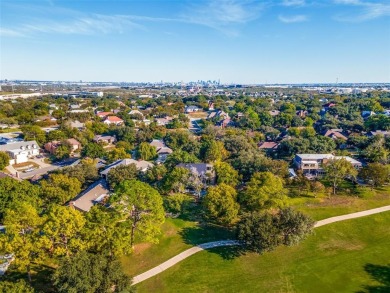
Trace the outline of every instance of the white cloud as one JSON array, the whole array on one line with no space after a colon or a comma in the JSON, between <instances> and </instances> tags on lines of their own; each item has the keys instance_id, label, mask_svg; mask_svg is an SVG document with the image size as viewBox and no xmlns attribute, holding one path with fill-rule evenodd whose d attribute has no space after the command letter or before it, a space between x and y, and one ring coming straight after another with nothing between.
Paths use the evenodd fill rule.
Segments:
<instances>
[{"instance_id":1,"label":"white cloud","mask_svg":"<svg viewBox=\"0 0 390 293\"><path fill-rule=\"evenodd\" d=\"M10 29L4 28L0 28L0 36L5 37L24 37L25 35L17 30Z\"/></svg>"},{"instance_id":2,"label":"white cloud","mask_svg":"<svg viewBox=\"0 0 390 293\"><path fill-rule=\"evenodd\" d=\"M305 5L305 0L283 0L282 5L285 6L301 6Z\"/></svg>"},{"instance_id":3,"label":"white cloud","mask_svg":"<svg viewBox=\"0 0 390 293\"><path fill-rule=\"evenodd\" d=\"M181 19L185 22L197 24L210 27L218 30L230 35L234 35L238 33L236 29L231 26L235 25L244 24L257 19L264 5L253 1L245 0L211 0L201 4L191 5L186 12L182 15Z\"/></svg>"},{"instance_id":4,"label":"white cloud","mask_svg":"<svg viewBox=\"0 0 390 293\"><path fill-rule=\"evenodd\" d=\"M340 14L335 17L335 19L340 21L355 22L359 22L373 19L385 16L390 16L390 6L389 2L372 2L357 0L337 0L333 1L337 4L352 6L358 8L358 12L356 13Z\"/></svg>"},{"instance_id":5,"label":"white cloud","mask_svg":"<svg viewBox=\"0 0 390 293\"><path fill-rule=\"evenodd\" d=\"M308 20L307 16L305 15L295 15L289 16L279 15L278 18L281 22L288 23L295 23L304 22Z\"/></svg>"}]
</instances>

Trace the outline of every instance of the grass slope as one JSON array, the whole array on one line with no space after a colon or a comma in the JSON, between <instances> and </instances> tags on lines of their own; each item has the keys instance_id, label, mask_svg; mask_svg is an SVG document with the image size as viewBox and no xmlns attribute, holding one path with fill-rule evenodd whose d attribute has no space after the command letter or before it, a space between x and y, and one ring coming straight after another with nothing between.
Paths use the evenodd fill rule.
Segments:
<instances>
[{"instance_id":1,"label":"grass slope","mask_svg":"<svg viewBox=\"0 0 390 293\"><path fill-rule=\"evenodd\" d=\"M291 247L281 247L272 252L261 255L251 254L236 256L234 250L227 248L222 248L198 253L157 276L138 285L138 292L308 292L390 292L389 278L390 274L390 212L379 214L352 220L336 223L316 229L314 234L297 246Z\"/></svg>"}]
</instances>

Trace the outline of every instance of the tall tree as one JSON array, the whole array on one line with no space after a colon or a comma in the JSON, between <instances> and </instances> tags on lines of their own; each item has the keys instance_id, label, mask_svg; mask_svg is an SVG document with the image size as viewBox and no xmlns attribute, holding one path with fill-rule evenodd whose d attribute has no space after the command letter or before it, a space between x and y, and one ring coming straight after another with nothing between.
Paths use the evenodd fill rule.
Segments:
<instances>
[{"instance_id":1,"label":"tall tree","mask_svg":"<svg viewBox=\"0 0 390 293\"><path fill-rule=\"evenodd\" d=\"M205 210L205 214L206 218L217 223L228 226L234 224L238 219L239 205L236 200L237 200L237 194L236 190L232 187L223 183L216 186L209 187L206 195L203 201L203 206Z\"/></svg>"},{"instance_id":2,"label":"tall tree","mask_svg":"<svg viewBox=\"0 0 390 293\"><path fill-rule=\"evenodd\" d=\"M368 183L371 187L371 188L375 187L379 187L390 181L390 167L389 165L385 165L378 163L371 163L360 170L359 176Z\"/></svg>"},{"instance_id":3,"label":"tall tree","mask_svg":"<svg viewBox=\"0 0 390 293\"><path fill-rule=\"evenodd\" d=\"M121 182L125 180L129 180L134 179L137 177L138 172L137 168L135 164L131 164L129 165L120 165L116 167L109 170L108 175L108 182L110 186L111 189L113 189Z\"/></svg>"},{"instance_id":4,"label":"tall tree","mask_svg":"<svg viewBox=\"0 0 390 293\"><path fill-rule=\"evenodd\" d=\"M2 218L5 211L8 208L15 202L25 202L31 204L34 208L38 208L41 205L42 201L40 197L41 193L40 186L34 185L27 181L18 181L10 177L6 177L1 179L0 180L0 219Z\"/></svg>"},{"instance_id":5,"label":"tall tree","mask_svg":"<svg viewBox=\"0 0 390 293\"><path fill-rule=\"evenodd\" d=\"M42 239L45 244L47 250L51 256L69 256L69 255L85 248L85 244L81 237L81 231L85 223L85 220L82 214L78 211L69 207L64 206L52 205L48 211L42 229L43 234Z\"/></svg>"},{"instance_id":6,"label":"tall tree","mask_svg":"<svg viewBox=\"0 0 390 293\"><path fill-rule=\"evenodd\" d=\"M35 292L33 287L32 287L27 283L23 280L21 279L17 281L6 281L2 280L0 283L0 293L33 293Z\"/></svg>"},{"instance_id":7,"label":"tall tree","mask_svg":"<svg viewBox=\"0 0 390 293\"><path fill-rule=\"evenodd\" d=\"M286 191L283 186L283 181L280 177L276 176L270 172L258 172L253 175L245 190L242 193L240 197L240 202L242 202L249 211L257 211L262 209L266 209L284 206L287 198Z\"/></svg>"},{"instance_id":8,"label":"tall tree","mask_svg":"<svg viewBox=\"0 0 390 293\"><path fill-rule=\"evenodd\" d=\"M31 282L31 266L33 262L39 262L42 258L43 255L39 240L40 234L40 228L42 223L42 219L39 215L37 209L28 203L24 202L15 202L11 207L5 210L3 223L6 227L6 232L0 234L0 245L1 251L14 254L15 258L14 264L21 270L25 270L27 273L29 281Z\"/></svg>"},{"instance_id":9,"label":"tall tree","mask_svg":"<svg viewBox=\"0 0 390 293\"><path fill-rule=\"evenodd\" d=\"M325 177L332 185L333 190L333 194L336 194L336 190L337 188L343 180L347 177L355 177L358 173L351 163L344 158L340 158L342 159L332 159L327 162L323 167L326 173Z\"/></svg>"},{"instance_id":10,"label":"tall tree","mask_svg":"<svg viewBox=\"0 0 390 293\"><path fill-rule=\"evenodd\" d=\"M153 146L152 146L146 142L142 142L138 147L136 152L137 158L144 160L152 160L156 158L157 156L157 152L155 147Z\"/></svg>"},{"instance_id":11,"label":"tall tree","mask_svg":"<svg viewBox=\"0 0 390 293\"><path fill-rule=\"evenodd\" d=\"M221 160L225 159L228 155L228 153L224 146L223 142L219 141L212 140L208 145L205 151L204 156L204 160L207 162L214 162L218 160Z\"/></svg>"},{"instance_id":12,"label":"tall tree","mask_svg":"<svg viewBox=\"0 0 390 293\"><path fill-rule=\"evenodd\" d=\"M275 214L267 213L258 213L260 212L244 214L237 226L237 237L245 246L249 250L259 253L272 250L280 245L284 245L288 246L296 244L310 234L314 225L314 221L309 217L299 212L295 211L290 208L280 210Z\"/></svg>"},{"instance_id":13,"label":"tall tree","mask_svg":"<svg viewBox=\"0 0 390 293\"><path fill-rule=\"evenodd\" d=\"M217 181L218 184L224 183L234 187L239 183L240 176L237 170L234 169L229 163L225 162L219 162L221 161L214 163L214 168L216 173Z\"/></svg>"},{"instance_id":14,"label":"tall tree","mask_svg":"<svg viewBox=\"0 0 390 293\"><path fill-rule=\"evenodd\" d=\"M85 157L96 158L100 158L104 157L105 153L103 146L101 144L90 142L92 143L89 143L85 146L83 148L81 154Z\"/></svg>"},{"instance_id":15,"label":"tall tree","mask_svg":"<svg viewBox=\"0 0 390 293\"><path fill-rule=\"evenodd\" d=\"M76 178L69 177L65 175L61 174L51 174L48 180L43 180L41 184L43 196L45 200L49 203L54 203L63 204L65 203L80 193L81 189L81 185L80 181Z\"/></svg>"},{"instance_id":16,"label":"tall tree","mask_svg":"<svg viewBox=\"0 0 390 293\"><path fill-rule=\"evenodd\" d=\"M5 167L9 165L9 162L10 158L8 154L4 152L0 151L0 171L4 169Z\"/></svg>"},{"instance_id":17,"label":"tall tree","mask_svg":"<svg viewBox=\"0 0 390 293\"><path fill-rule=\"evenodd\" d=\"M157 236L160 234L160 227L165 219L164 215L163 202L162 198L158 191L151 187L147 184L133 179L134 180L126 180L120 183L117 187L114 194L110 199L116 209L122 216L123 220L127 222L130 226L131 231L130 238L130 245L133 246L136 240L142 241L158 242Z\"/></svg>"},{"instance_id":18,"label":"tall tree","mask_svg":"<svg viewBox=\"0 0 390 293\"><path fill-rule=\"evenodd\" d=\"M86 215L86 223L83 230L83 239L86 240L89 250L95 253L102 254L106 254L110 256L114 255L118 256L131 253L132 249L130 242L130 230L124 221L123 223L120 213L113 209L108 209L99 205L94 205Z\"/></svg>"},{"instance_id":19,"label":"tall tree","mask_svg":"<svg viewBox=\"0 0 390 293\"><path fill-rule=\"evenodd\" d=\"M100 254L93 254L85 252L82 252L70 258L63 258L58 268L53 276L53 282L57 292L64 293L89 293L96 292L107 293L112 292L116 293L133 292L131 285L131 279L123 273L121 264L118 259L108 257Z\"/></svg>"}]
</instances>

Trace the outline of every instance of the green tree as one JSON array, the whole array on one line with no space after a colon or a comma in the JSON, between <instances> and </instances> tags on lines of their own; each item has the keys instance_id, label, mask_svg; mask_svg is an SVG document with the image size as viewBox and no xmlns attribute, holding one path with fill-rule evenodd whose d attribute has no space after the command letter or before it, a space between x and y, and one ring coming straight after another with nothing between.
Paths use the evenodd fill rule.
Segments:
<instances>
[{"instance_id":1,"label":"green tree","mask_svg":"<svg viewBox=\"0 0 390 293\"><path fill-rule=\"evenodd\" d=\"M34 207L34 208L38 208L41 204L41 198L40 200L41 191L40 186L34 185L27 181L18 181L10 177L6 177L1 179L0 180L0 219L2 219L5 211L8 208L15 202L23 202L28 203Z\"/></svg>"},{"instance_id":2,"label":"green tree","mask_svg":"<svg viewBox=\"0 0 390 293\"><path fill-rule=\"evenodd\" d=\"M142 142L138 147L136 153L136 155L138 159L147 160L147 161L155 159L157 156L157 151L155 147L153 146L152 146L146 142Z\"/></svg>"},{"instance_id":3,"label":"green tree","mask_svg":"<svg viewBox=\"0 0 390 293\"><path fill-rule=\"evenodd\" d=\"M105 156L105 151L102 145L100 144L91 142L84 146L82 150L81 155L84 157L97 158L101 158Z\"/></svg>"},{"instance_id":4,"label":"green tree","mask_svg":"<svg viewBox=\"0 0 390 293\"><path fill-rule=\"evenodd\" d=\"M190 174L189 170L185 168L181 167L175 167L172 171L166 174L162 180L160 187L165 193L173 192L178 193L184 192L184 189L187 187Z\"/></svg>"},{"instance_id":5,"label":"green tree","mask_svg":"<svg viewBox=\"0 0 390 293\"><path fill-rule=\"evenodd\" d=\"M61 145L57 147L54 154L56 159L58 160L62 160L68 158L69 158L71 152L71 148L69 144L61 144Z\"/></svg>"},{"instance_id":6,"label":"green tree","mask_svg":"<svg viewBox=\"0 0 390 293\"><path fill-rule=\"evenodd\" d=\"M232 187L223 183L216 186L209 187L206 195L202 203L205 211L205 217L210 220L223 225L228 226L234 224L238 219L238 214L240 206L237 202L237 194L236 190Z\"/></svg>"},{"instance_id":7,"label":"green tree","mask_svg":"<svg viewBox=\"0 0 390 293\"><path fill-rule=\"evenodd\" d=\"M239 183L240 177L238 171L233 168L229 163L225 162L219 162L221 161L214 163L214 169L216 173L217 183L218 184L224 183L233 187L234 187Z\"/></svg>"},{"instance_id":8,"label":"green tree","mask_svg":"<svg viewBox=\"0 0 390 293\"><path fill-rule=\"evenodd\" d=\"M67 138L65 133L63 131L59 130L54 130L47 133L47 141L59 141L63 140Z\"/></svg>"},{"instance_id":9,"label":"green tree","mask_svg":"<svg viewBox=\"0 0 390 293\"><path fill-rule=\"evenodd\" d=\"M52 205L48 211L42 229L43 234L42 239L46 249L51 256L68 256L85 248L85 244L81 237L81 231L85 223L85 220L81 212L66 206Z\"/></svg>"},{"instance_id":10,"label":"green tree","mask_svg":"<svg viewBox=\"0 0 390 293\"><path fill-rule=\"evenodd\" d=\"M9 165L9 162L10 158L8 154L4 152L1 152L0 150L0 171L2 170Z\"/></svg>"},{"instance_id":11,"label":"green tree","mask_svg":"<svg viewBox=\"0 0 390 293\"><path fill-rule=\"evenodd\" d=\"M344 158L340 158L342 159L333 159L329 160L326 164L324 164L323 168L326 173L325 177L332 185L333 190L333 194L336 194L336 190L337 188L343 180L347 177L355 177L358 173L351 163Z\"/></svg>"},{"instance_id":12,"label":"green tree","mask_svg":"<svg viewBox=\"0 0 390 293\"><path fill-rule=\"evenodd\" d=\"M111 163L116 161L120 159L130 158L131 156L127 153L125 149L121 148L115 148L107 153L107 161Z\"/></svg>"},{"instance_id":13,"label":"green tree","mask_svg":"<svg viewBox=\"0 0 390 293\"><path fill-rule=\"evenodd\" d=\"M270 172L258 172L253 175L251 179L248 183L246 189L242 193L240 197L240 202L242 202L249 211L257 211L263 209L267 209L281 207L285 205L287 199L286 192L283 186L283 181L280 177L276 176Z\"/></svg>"},{"instance_id":14,"label":"green tree","mask_svg":"<svg viewBox=\"0 0 390 293\"><path fill-rule=\"evenodd\" d=\"M38 144L42 144L46 142L46 135L45 131L40 128L39 126L33 125L24 125L26 126L22 126L21 129L23 133L24 140L27 141L35 140Z\"/></svg>"},{"instance_id":15,"label":"green tree","mask_svg":"<svg viewBox=\"0 0 390 293\"><path fill-rule=\"evenodd\" d=\"M110 256L114 255L118 256L131 253L132 252L132 248L130 244L130 230L128 227L127 223L123 222L120 214L115 209L108 209L99 205L94 205L86 215L86 223L83 230L83 238L87 243L89 251L100 254L106 254Z\"/></svg>"},{"instance_id":16,"label":"green tree","mask_svg":"<svg viewBox=\"0 0 390 293\"><path fill-rule=\"evenodd\" d=\"M164 207L167 212L172 212L170 213L179 214L185 212L190 203L194 201L193 197L190 196L185 194L179 193L175 193L163 197L164 203Z\"/></svg>"},{"instance_id":17,"label":"green tree","mask_svg":"<svg viewBox=\"0 0 390 293\"><path fill-rule=\"evenodd\" d=\"M252 213L244 214L237 226L237 237L245 246L248 250L260 253L272 250L280 245L284 245L289 246L297 244L311 233L314 226L314 221L309 217L300 212L295 211L290 208L279 210L277 214L265 213Z\"/></svg>"},{"instance_id":18,"label":"green tree","mask_svg":"<svg viewBox=\"0 0 390 293\"><path fill-rule=\"evenodd\" d=\"M390 178L390 167L387 165L383 165L379 163L371 163L366 166L360 170L359 175L366 182L372 187L370 188L383 186L386 182L389 182Z\"/></svg>"},{"instance_id":19,"label":"green tree","mask_svg":"<svg viewBox=\"0 0 390 293\"><path fill-rule=\"evenodd\" d=\"M212 140L208 145L205 151L204 158L205 162L214 162L218 160L222 160L226 158L228 155L228 153L224 146L223 142L219 141Z\"/></svg>"},{"instance_id":20,"label":"green tree","mask_svg":"<svg viewBox=\"0 0 390 293\"><path fill-rule=\"evenodd\" d=\"M122 266L119 260L99 254L95 254L84 252L82 252L70 258L63 258L53 276L53 282L57 292L64 293L90 293L94 292L105 293L115 292L128 293L133 292L131 285L131 280L122 270Z\"/></svg>"},{"instance_id":21,"label":"green tree","mask_svg":"<svg viewBox=\"0 0 390 293\"><path fill-rule=\"evenodd\" d=\"M21 270L25 270L27 273L29 281L31 282L31 264L38 262L42 259L43 255L39 240L40 236L40 228L42 223L42 219L39 215L37 209L28 203L24 202L15 202L11 207L5 210L3 223L6 227L6 232L1 234L0 235L0 250L6 253L13 253L15 257L13 264L17 266Z\"/></svg>"},{"instance_id":22,"label":"green tree","mask_svg":"<svg viewBox=\"0 0 390 293\"><path fill-rule=\"evenodd\" d=\"M133 179L134 180L126 180L120 183L117 187L114 195L110 197L110 200L114 205L117 210L122 216L123 220L128 222L131 230L130 245L133 246L136 240L143 241L158 242L157 236L160 234L160 227L164 220L164 216L163 201L161 196L158 191L151 187L147 184Z\"/></svg>"},{"instance_id":23,"label":"green tree","mask_svg":"<svg viewBox=\"0 0 390 293\"><path fill-rule=\"evenodd\" d=\"M33 293L35 292L33 288L23 280L21 279L17 281L6 281L2 280L0 283L0 293Z\"/></svg>"},{"instance_id":24,"label":"green tree","mask_svg":"<svg viewBox=\"0 0 390 293\"><path fill-rule=\"evenodd\" d=\"M125 180L135 179L137 176L138 172L137 168L135 164L132 164L128 165L120 165L116 167L110 169L108 173L108 182L110 186L111 189L113 189L121 182Z\"/></svg>"},{"instance_id":25,"label":"green tree","mask_svg":"<svg viewBox=\"0 0 390 293\"><path fill-rule=\"evenodd\" d=\"M81 189L81 184L79 180L62 174L51 174L48 180L43 180L41 184L43 196L45 200L49 203L54 203L63 204L65 203L80 193Z\"/></svg>"}]
</instances>

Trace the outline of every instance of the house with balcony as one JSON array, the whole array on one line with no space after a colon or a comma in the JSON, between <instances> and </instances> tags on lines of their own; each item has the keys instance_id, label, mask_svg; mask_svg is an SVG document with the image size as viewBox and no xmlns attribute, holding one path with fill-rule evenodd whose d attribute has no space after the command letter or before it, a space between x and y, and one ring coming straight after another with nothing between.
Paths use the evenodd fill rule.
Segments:
<instances>
[{"instance_id":1,"label":"house with balcony","mask_svg":"<svg viewBox=\"0 0 390 293\"><path fill-rule=\"evenodd\" d=\"M294 164L297 170L301 170L303 174L309 176L319 177L324 176L325 172L322 166L331 160L338 159L344 159L348 161L352 164L354 168L359 169L362 167L362 163L348 156L335 156L331 154L297 154L294 159Z\"/></svg>"}]
</instances>

